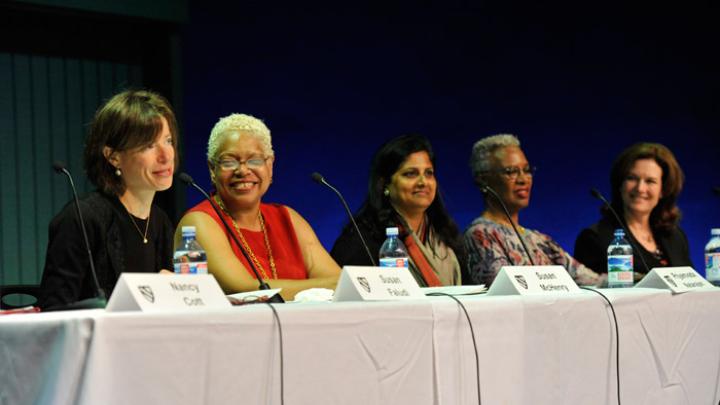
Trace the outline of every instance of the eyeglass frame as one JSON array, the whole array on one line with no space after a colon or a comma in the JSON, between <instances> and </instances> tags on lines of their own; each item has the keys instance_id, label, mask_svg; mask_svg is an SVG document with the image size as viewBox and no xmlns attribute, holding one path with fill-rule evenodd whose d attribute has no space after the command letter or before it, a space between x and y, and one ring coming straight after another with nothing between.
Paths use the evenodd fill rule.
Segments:
<instances>
[{"instance_id":1,"label":"eyeglass frame","mask_svg":"<svg viewBox=\"0 0 720 405\"><path fill-rule=\"evenodd\" d=\"M233 157L223 157L215 159L214 163L220 170L225 171L235 171L239 169L243 164L250 169L257 169L262 167L270 158L270 156L253 156L248 159L242 160L237 159ZM234 162L233 167L224 167L222 162ZM260 161L263 163L252 163L251 165L251 161Z\"/></svg>"},{"instance_id":2,"label":"eyeglass frame","mask_svg":"<svg viewBox=\"0 0 720 405\"><path fill-rule=\"evenodd\" d=\"M537 170L537 167L528 165L527 167L521 168L517 166L513 166L503 167L499 169L489 170L483 173L495 173L499 174L503 176L507 179L513 181L517 179L521 173L526 176L533 178Z\"/></svg>"}]
</instances>

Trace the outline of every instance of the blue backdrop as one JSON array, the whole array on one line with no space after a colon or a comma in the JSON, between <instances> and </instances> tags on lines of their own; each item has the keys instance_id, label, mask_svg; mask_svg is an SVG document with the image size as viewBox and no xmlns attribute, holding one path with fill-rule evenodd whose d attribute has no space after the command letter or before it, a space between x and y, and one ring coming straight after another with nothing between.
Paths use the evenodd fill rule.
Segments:
<instances>
[{"instance_id":1,"label":"blue backdrop","mask_svg":"<svg viewBox=\"0 0 720 405\"><path fill-rule=\"evenodd\" d=\"M359 207L365 195L369 163L375 150L386 140L413 131L428 136L436 149L440 189L455 220L464 229L482 210L482 197L472 184L467 162L473 142L482 137L503 131L517 134L531 163L538 167L530 207L521 213L521 224L548 233L571 253L578 230L597 221L599 204L587 191L595 186L610 198L608 175L612 159L624 148L637 141L661 142L674 151L688 178L680 202L696 268L702 269L702 252L712 226L720 227L720 200L710 189L720 184L717 157L720 153L720 58L715 50L720 31L717 5L665 9L563 4L538 4L449 1L434 5L433 1L391 5L373 4L343 8L304 4L292 6L191 2L190 21L183 34L184 109L184 168L205 187L210 186L205 160L206 139L217 118L239 111L261 117L271 129L276 156L274 182L264 201L282 202L297 209L311 223L328 250L347 219L335 195L311 181L310 174L316 170L343 191L353 211ZM199 202L200 196L189 191L188 205Z\"/></svg>"}]
</instances>

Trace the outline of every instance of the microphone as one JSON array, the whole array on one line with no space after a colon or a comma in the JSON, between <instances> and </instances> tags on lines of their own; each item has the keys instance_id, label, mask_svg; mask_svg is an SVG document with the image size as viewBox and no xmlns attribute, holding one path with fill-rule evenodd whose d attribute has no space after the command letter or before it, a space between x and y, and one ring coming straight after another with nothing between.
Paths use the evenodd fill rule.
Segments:
<instances>
[{"instance_id":1,"label":"microphone","mask_svg":"<svg viewBox=\"0 0 720 405\"><path fill-rule=\"evenodd\" d=\"M66 175L72 190L76 212L79 222L88 256L91 276L96 289L97 295L95 298L88 298L69 304L56 306L45 309L45 311L82 309L105 308L107 303L106 295L99 284L88 237L80 208L80 204L72 176L65 166L64 162L56 161L51 164L56 173Z\"/></svg>"},{"instance_id":2,"label":"microphone","mask_svg":"<svg viewBox=\"0 0 720 405\"><path fill-rule=\"evenodd\" d=\"M478 185L482 193L487 195L488 191L492 195L501 206L506 216L519 240L532 266L536 265L535 264L530 253L523 240L519 232L514 223L508 210L502 199L496 191L484 182L479 182Z\"/></svg>"},{"instance_id":3,"label":"microphone","mask_svg":"<svg viewBox=\"0 0 720 405\"><path fill-rule=\"evenodd\" d=\"M596 188L591 188L590 192L593 197L603 202L603 203L611 212L628 237L628 241L631 243L634 250L638 255L647 273L651 272L647 264L641 251L635 242L629 231L617 213L612 206Z\"/></svg>"},{"instance_id":4,"label":"microphone","mask_svg":"<svg viewBox=\"0 0 720 405\"><path fill-rule=\"evenodd\" d=\"M241 253L247 261L259 284L259 290L269 290L270 286L262 279L255 267L253 262L237 238L235 233L226 221L219 209L212 200L205 190L195 183L192 177L186 173L182 172L177 176L181 181L187 185L191 186L199 191L208 201L220 219L232 239L238 247ZM273 303L283 303L284 301L280 294L276 294L268 300Z\"/></svg>"},{"instance_id":5,"label":"microphone","mask_svg":"<svg viewBox=\"0 0 720 405\"><path fill-rule=\"evenodd\" d=\"M720 196L720 187L715 187L714 186L713 191L716 195Z\"/></svg>"},{"instance_id":6,"label":"microphone","mask_svg":"<svg viewBox=\"0 0 720 405\"><path fill-rule=\"evenodd\" d=\"M320 173L315 172L311 174L311 178L316 182L327 187L333 191L338 196L344 207L349 218L355 229L366 252L373 266L378 266L366 243L365 239L364 239L348 205L340 192L334 187L328 183Z\"/></svg>"}]
</instances>

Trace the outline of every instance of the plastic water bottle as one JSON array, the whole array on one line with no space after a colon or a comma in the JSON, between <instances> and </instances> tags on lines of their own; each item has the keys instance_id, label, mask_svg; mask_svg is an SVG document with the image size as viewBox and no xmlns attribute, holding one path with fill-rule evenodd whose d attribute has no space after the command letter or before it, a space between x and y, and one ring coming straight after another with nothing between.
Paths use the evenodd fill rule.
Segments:
<instances>
[{"instance_id":1,"label":"plastic water bottle","mask_svg":"<svg viewBox=\"0 0 720 405\"><path fill-rule=\"evenodd\" d=\"M633 251L631 246L625 237L625 232L621 229L614 230L614 238L608 247L607 253L608 263L608 288L631 287L634 281L633 266Z\"/></svg>"},{"instance_id":2,"label":"plastic water bottle","mask_svg":"<svg viewBox=\"0 0 720 405\"><path fill-rule=\"evenodd\" d=\"M714 285L720 287L720 228L713 228L711 231L711 238L705 247L705 261L706 279Z\"/></svg>"},{"instance_id":3,"label":"plastic water bottle","mask_svg":"<svg viewBox=\"0 0 720 405\"><path fill-rule=\"evenodd\" d=\"M182 232L183 244L175 251L173 260L174 266L174 272L177 274L207 274L208 272L206 252L196 239L196 228L193 226L182 226Z\"/></svg>"},{"instance_id":4,"label":"plastic water bottle","mask_svg":"<svg viewBox=\"0 0 720 405\"><path fill-rule=\"evenodd\" d=\"M409 256L406 248L403 242L398 237L398 227L387 227L386 232L387 238L382 245L379 252L379 267L408 267L408 260Z\"/></svg>"}]
</instances>

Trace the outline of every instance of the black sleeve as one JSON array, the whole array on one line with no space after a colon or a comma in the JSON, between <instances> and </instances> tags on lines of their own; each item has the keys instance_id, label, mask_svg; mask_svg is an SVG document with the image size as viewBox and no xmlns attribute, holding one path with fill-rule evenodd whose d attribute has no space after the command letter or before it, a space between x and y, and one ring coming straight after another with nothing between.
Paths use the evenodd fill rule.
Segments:
<instances>
[{"instance_id":1,"label":"black sleeve","mask_svg":"<svg viewBox=\"0 0 720 405\"><path fill-rule=\"evenodd\" d=\"M162 233L161 237L162 245L159 250L159 254L157 257L157 267L154 271L158 271L162 269L173 271L174 237L174 227L172 223L165 212L158 207L154 207L159 214L161 231Z\"/></svg>"},{"instance_id":2,"label":"black sleeve","mask_svg":"<svg viewBox=\"0 0 720 405\"><path fill-rule=\"evenodd\" d=\"M41 283L41 293L39 305L43 308L73 303L81 299L94 297L96 293L90 270L88 256L81 230L75 211L74 205L70 203L52 220L49 226L48 243L45 265ZM93 216L85 214L84 218L92 252L97 251L92 245L98 243ZM91 212L88 205L81 203L83 213Z\"/></svg>"},{"instance_id":3,"label":"black sleeve","mask_svg":"<svg viewBox=\"0 0 720 405\"><path fill-rule=\"evenodd\" d=\"M672 266L689 266L695 268L691 260L690 253L689 244L687 236L684 231L680 227L675 227L676 231L675 244L679 246L675 247L680 251L681 262L677 263L671 263Z\"/></svg>"},{"instance_id":4,"label":"black sleeve","mask_svg":"<svg viewBox=\"0 0 720 405\"><path fill-rule=\"evenodd\" d=\"M683 256L687 262L687 265L693 268L695 268L692 263L692 259L690 257L690 244L687 239L687 235L685 233L682 229L678 228L678 232L679 232L682 238L682 244Z\"/></svg>"},{"instance_id":5,"label":"black sleeve","mask_svg":"<svg viewBox=\"0 0 720 405\"><path fill-rule=\"evenodd\" d=\"M598 233L594 230L590 228L586 228L580 233L576 239L573 255L574 258L597 273L607 273L607 245L602 243Z\"/></svg>"},{"instance_id":6,"label":"black sleeve","mask_svg":"<svg viewBox=\"0 0 720 405\"><path fill-rule=\"evenodd\" d=\"M341 268L346 265L373 266L373 264L370 260L361 240L358 236L354 228L350 225L345 227L342 233L336 240L330 253L333 258ZM378 243L367 229L360 228L373 258L377 261L380 246L382 242Z\"/></svg>"}]
</instances>

